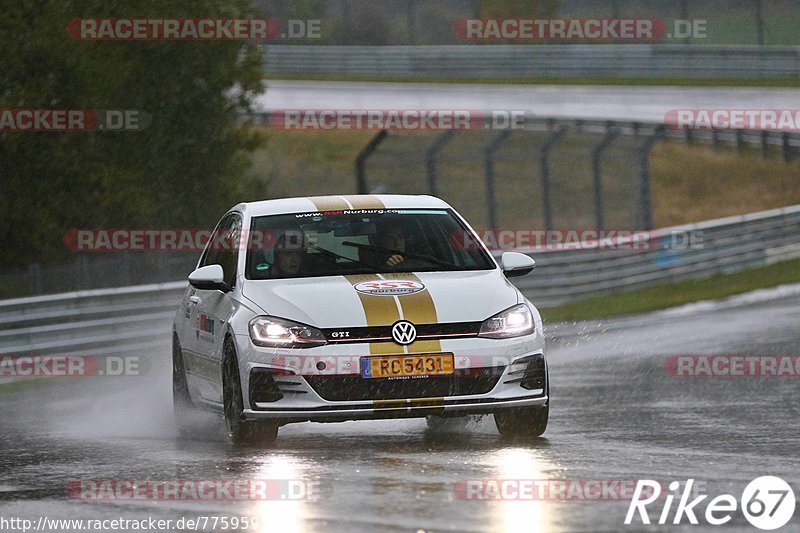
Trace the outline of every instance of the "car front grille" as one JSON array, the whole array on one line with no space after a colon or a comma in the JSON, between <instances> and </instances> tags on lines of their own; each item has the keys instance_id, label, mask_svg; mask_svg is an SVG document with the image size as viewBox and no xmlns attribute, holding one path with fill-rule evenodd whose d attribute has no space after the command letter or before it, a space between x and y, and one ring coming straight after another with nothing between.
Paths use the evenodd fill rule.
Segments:
<instances>
[{"instance_id":1,"label":"car front grille","mask_svg":"<svg viewBox=\"0 0 800 533\"><path fill-rule=\"evenodd\" d=\"M405 379L389 378L363 378L359 376L304 376L311 387L324 399L330 401L347 401L425 398L484 394L493 390L505 367L490 367L477 369L458 370L452 375Z\"/></svg>"},{"instance_id":2,"label":"car front grille","mask_svg":"<svg viewBox=\"0 0 800 533\"><path fill-rule=\"evenodd\" d=\"M328 343L332 344L341 343L380 342L392 342L392 325L376 326L322 329ZM482 322L459 322L454 323L415 324L418 339L439 339L473 337L478 335Z\"/></svg>"}]
</instances>

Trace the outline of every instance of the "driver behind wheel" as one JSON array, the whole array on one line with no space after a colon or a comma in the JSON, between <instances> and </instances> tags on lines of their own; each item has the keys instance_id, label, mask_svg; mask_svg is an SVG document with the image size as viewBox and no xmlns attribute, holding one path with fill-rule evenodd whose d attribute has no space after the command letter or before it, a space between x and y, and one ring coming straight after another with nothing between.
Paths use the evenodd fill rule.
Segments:
<instances>
[{"instance_id":1,"label":"driver behind wheel","mask_svg":"<svg viewBox=\"0 0 800 533\"><path fill-rule=\"evenodd\" d=\"M402 252L406 252L406 233L404 227L397 220L390 220L379 225L376 233L372 239L374 246L387 250L361 250L360 257L361 261L372 265L376 267L394 267L406 260Z\"/></svg>"}]
</instances>

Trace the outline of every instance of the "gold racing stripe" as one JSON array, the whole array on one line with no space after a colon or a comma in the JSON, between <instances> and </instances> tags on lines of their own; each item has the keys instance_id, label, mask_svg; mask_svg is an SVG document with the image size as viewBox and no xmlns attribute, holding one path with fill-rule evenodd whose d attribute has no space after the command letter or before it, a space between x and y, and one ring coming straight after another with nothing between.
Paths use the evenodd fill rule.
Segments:
<instances>
[{"instance_id":1,"label":"gold racing stripe","mask_svg":"<svg viewBox=\"0 0 800 533\"><path fill-rule=\"evenodd\" d=\"M387 406L401 406L409 404L425 402L425 403L438 404L444 403L444 397L431 397L427 398L421 398L399 399L377 400L372 401L374 405Z\"/></svg>"},{"instance_id":2,"label":"gold racing stripe","mask_svg":"<svg viewBox=\"0 0 800 533\"><path fill-rule=\"evenodd\" d=\"M350 208L347 202L342 197L336 196L318 196L314 197L308 197L308 200L314 203L317 210L321 212L331 211L346 210Z\"/></svg>"},{"instance_id":3,"label":"gold racing stripe","mask_svg":"<svg viewBox=\"0 0 800 533\"><path fill-rule=\"evenodd\" d=\"M347 195L342 197L347 200L353 207L353 209L384 209L385 206L381 200L375 195Z\"/></svg>"},{"instance_id":4,"label":"gold racing stripe","mask_svg":"<svg viewBox=\"0 0 800 533\"><path fill-rule=\"evenodd\" d=\"M357 292L369 326L391 325L401 318L394 298L400 303L404 319L416 324L434 324L438 322L436 308L430 293L426 289L420 292L395 297L371 295ZM444 397L423 398L388 400L373 400L374 411L438 410L444 407ZM348 275L344 277L354 286L365 281L373 281L383 279L409 280L420 282L419 278L412 273L397 273L377 275L372 274L362 275ZM408 345L408 353L434 353L441 352L440 340L421 340ZM393 342L377 342L369 344L371 355L399 355L403 350Z\"/></svg>"},{"instance_id":5,"label":"gold racing stripe","mask_svg":"<svg viewBox=\"0 0 800 533\"><path fill-rule=\"evenodd\" d=\"M373 410L378 411L399 411L423 409L436 410L441 410L444 406L444 397L433 397L429 398L419 398L392 400L373 400ZM424 405L414 405L414 404L424 403Z\"/></svg>"},{"instance_id":6,"label":"gold racing stripe","mask_svg":"<svg viewBox=\"0 0 800 533\"><path fill-rule=\"evenodd\" d=\"M360 300L369 326L384 326L393 324L401 318L394 298L390 296L383 296L373 295L357 292L358 296ZM370 350L370 354L375 355L401 354L404 350L393 342L376 342L369 344ZM348 275L344 277L354 286L359 283L367 281L379 281L380 279L377 275L369 274L364 275Z\"/></svg>"},{"instance_id":7,"label":"gold racing stripe","mask_svg":"<svg viewBox=\"0 0 800 533\"><path fill-rule=\"evenodd\" d=\"M438 323L438 316L434 302L430 293L427 288L422 291L406 295L397 296L402 308L404 319L416 324L434 324ZM408 353L429 353L442 352L441 344L439 340L420 340L408 345ZM414 281L420 283L420 279L413 273L395 273L382 275L387 279L404 280Z\"/></svg>"}]
</instances>

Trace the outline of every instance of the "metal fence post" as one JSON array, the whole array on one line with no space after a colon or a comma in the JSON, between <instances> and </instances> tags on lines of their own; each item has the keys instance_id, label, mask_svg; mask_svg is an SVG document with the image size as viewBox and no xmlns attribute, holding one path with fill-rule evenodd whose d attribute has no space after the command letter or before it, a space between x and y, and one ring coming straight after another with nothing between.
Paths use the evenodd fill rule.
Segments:
<instances>
[{"instance_id":1,"label":"metal fence post","mask_svg":"<svg viewBox=\"0 0 800 533\"><path fill-rule=\"evenodd\" d=\"M680 7L681 19L685 21L689 20L689 11L688 0L680 0ZM691 39L687 36L684 40L684 44L689 44Z\"/></svg>"},{"instance_id":2,"label":"metal fence post","mask_svg":"<svg viewBox=\"0 0 800 533\"><path fill-rule=\"evenodd\" d=\"M756 13L757 35L757 44L761 45L765 45L765 35L764 26L763 7L762 0L756 0L755 5Z\"/></svg>"},{"instance_id":3,"label":"metal fence post","mask_svg":"<svg viewBox=\"0 0 800 533\"><path fill-rule=\"evenodd\" d=\"M88 258L84 255L79 255L76 260L76 267L78 272L79 286L80 289L88 289L90 286L90 279Z\"/></svg>"},{"instance_id":4,"label":"metal fence post","mask_svg":"<svg viewBox=\"0 0 800 533\"><path fill-rule=\"evenodd\" d=\"M553 217L551 200L550 195L550 182L548 158L550 150L559 142L568 129L567 125L562 127L555 131L543 146L540 152L541 179L542 197L544 220L545 229L549 230L553 229Z\"/></svg>"},{"instance_id":5,"label":"metal fence post","mask_svg":"<svg viewBox=\"0 0 800 533\"><path fill-rule=\"evenodd\" d=\"M491 142L487 147L484 154L485 166L485 180L487 207L488 230L493 231L497 228L497 218L495 198L494 169L494 163L493 159L496 152L509 137L512 131L508 130L502 130Z\"/></svg>"},{"instance_id":6,"label":"metal fence post","mask_svg":"<svg viewBox=\"0 0 800 533\"><path fill-rule=\"evenodd\" d=\"M389 133L385 130L381 130L362 150L358 155L356 159L356 172L357 186L359 194L367 194L369 191L365 171L366 160L368 159L386 137Z\"/></svg>"},{"instance_id":7,"label":"metal fence post","mask_svg":"<svg viewBox=\"0 0 800 533\"><path fill-rule=\"evenodd\" d=\"M592 153L592 162L594 189L594 198L596 217L596 225L598 230L602 230L605 226L604 215L604 206L602 182L601 158L603 153L611 143L621 132L615 128L609 128L601 141L597 144Z\"/></svg>"},{"instance_id":8,"label":"metal fence post","mask_svg":"<svg viewBox=\"0 0 800 533\"><path fill-rule=\"evenodd\" d=\"M415 24L414 7L415 0L407 0L407 18L409 38L409 44L414 45L416 44L416 31Z\"/></svg>"},{"instance_id":9,"label":"metal fence post","mask_svg":"<svg viewBox=\"0 0 800 533\"><path fill-rule=\"evenodd\" d=\"M769 135L768 131L761 131L760 134L761 156L762 159L766 160L769 156L769 152L768 141Z\"/></svg>"},{"instance_id":10,"label":"metal fence post","mask_svg":"<svg viewBox=\"0 0 800 533\"><path fill-rule=\"evenodd\" d=\"M29 272L29 277L30 287L31 293L37 295L42 293L42 284L41 265L38 263L31 263L28 268Z\"/></svg>"},{"instance_id":11,"label":"metal fence post","mask_svg":"<svg viewBox=\"0 0 800 533\"><path fill-rule=\"evenodd\" d=\"M126 252L122 252L119 258L121 262L120 267L120 278L126 280L125 283L127 285L133 285L133 281L132 270L130 262L130 254Z\"/></svg>"},{"instance_id":12,"label":"metal fence post","mask_svg":"<svg viewBox=\"0 0 800 533\"><path fill-rule=\"evenodd\" d=\"M166 253L169 252L160 251L156 252L157 266L159 277L159 282L166 281L169 279L168 272L167 258Z\"/></svg>"},{"instance_id":13,"label":"metal fence post","mask_svg":"<svg viewBox=\"0 0 800 533\"><path fill-rule=\"evenodd\" d=\"M783 158L785 163L789 163L792 158L792 149L790 143L790 132L783 132L782 136Z\"/></svg>"},{"instance_id":14,"label":"metal fence post","mask_svg":"<svg viewBox=\"0 0 800 533\"><path fill-rule=\"evenodd\" d=\"M736 147L737 153L742 153L744 149L744 147L743 130L739 129L737 129L735 134L736 136Z\"/></svg>"},{"instance_id":15,"label":"metal fence post","mask_svg":"<svg viewBox=\"0 0 800 533\"><path fill-rule=\"evenodd\" d=\"M666 132L663 126L658 126L653 135L643 145L640 152L640 176L638 206L638 220L642 225L642 229L648 230L653 229L652 211L650 185L650 176L649 161L651 152L653 148L664 136Z\"/></svg>"},{"instance_id":16,"label":"metal fence post","mask_svg":"<svg viewBox=\"0 0 800 533\"><path fill-rule=\"evenodd\" d=\"M611 4L612 16L613 19L617 19L621 18L620 13L619 4L619 0L611 0Z\"/></svg>"},{"instance_id":17,"label":"metal fence post","mask_svg":"<svg viewBox=\"0 0 800 533\"><path fill-rule=\"evenodd\" d=\"M436 162L439 153L455 134L455 130L447 130L436 139L426 152L426 166L429 194L436 197L438 192L437 187Z\"/></svg>"}]
</instances>

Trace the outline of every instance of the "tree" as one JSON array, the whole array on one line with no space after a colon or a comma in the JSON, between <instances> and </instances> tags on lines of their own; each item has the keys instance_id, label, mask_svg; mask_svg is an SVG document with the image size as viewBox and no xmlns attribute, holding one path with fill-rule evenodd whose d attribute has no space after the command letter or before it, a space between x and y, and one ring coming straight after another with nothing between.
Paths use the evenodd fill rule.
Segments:
<instances>
[{"instance_id":1,"label":"tree","mask_svg":"<svg viewBox=\"0 0 800 533\"><path fill-rule=\"evenodd\" d=\"M248 0L29 0L6 3L0 14L0 52L5 61L0 86L0 108L95 109L130 109L148 114L151 122L142 131L46 132L0 132L0 238L3 245L2 266L23 265L33 261L58 262L68 255L62 240L67 229L77 227L205 227L213 224L226 209L242 199L248 152L257 146L257 137L237 119L241 111L248 111L254 95L261 91L262 55L256 47L244 41L86 41L70 38L66 28L70 20L83 17L158 18L244 18L250 16Z\"/></svg>"}]
</instances>

